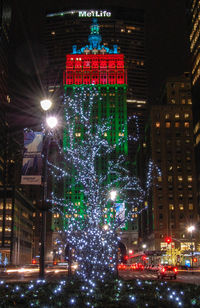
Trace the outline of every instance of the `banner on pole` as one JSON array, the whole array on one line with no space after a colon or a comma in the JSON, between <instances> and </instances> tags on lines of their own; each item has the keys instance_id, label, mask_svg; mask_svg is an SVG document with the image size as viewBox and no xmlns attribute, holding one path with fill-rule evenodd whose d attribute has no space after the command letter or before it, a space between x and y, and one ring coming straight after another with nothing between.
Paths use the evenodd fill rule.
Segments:
<instances>
[{"instance_id":1,"label":"banner on pole","mask_svg":"<svg viewBox=\"0 0 200 308\"><path fill-rule=\"evenodd\" d=\"M22 169L21 184L28 185L41 185L42 177L42 159L43 137L43 133L41 132L25 132L24 135L24 145L23 164Z\"/></svg>"},{"instance_id":2,"label":"banner on pole","mask_svg":"<svg viewBox=\"0 0 200 308\"><path fill-rule=\"evenodd\" d=\"M125 224L123 223L125 219L125 204L124 202L122 203L115 203L116 214L116 218L120 224L123 224L119 226L122 228L126 227L125 226Z\"/></svg>"}]
</instances>

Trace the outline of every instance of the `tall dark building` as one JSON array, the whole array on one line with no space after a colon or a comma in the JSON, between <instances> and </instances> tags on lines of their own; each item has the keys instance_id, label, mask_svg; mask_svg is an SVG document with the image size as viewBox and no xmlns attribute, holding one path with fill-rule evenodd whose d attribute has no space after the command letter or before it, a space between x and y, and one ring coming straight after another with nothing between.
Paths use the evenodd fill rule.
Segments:
<instances>
[{"instance_id":1,"label":"tall dark building","mask_svg":"<svg viewBox=\"0 0 200 308\"><path fill-rule=\"evenodd\" d=\"M0 32L1 36L0 53L0 65L1 69L0 74L0 105L1 107L3 103L9 103L10 99L8 93L8 55L9 47L10 35L11 13L11 7L10 0L1 0L0 3Z\"/></svg>"},{"instance_id":2,"label":"tall dark building","mask_svg":"<svg viewBox=\"0 0 200 308\"><path fill-rule=\"evenodd\" d=\"M193 109L194 123L195 145L195 152L197 172L198 197L198 202L200 206L200 158L199 160L200 154L200 109L199 105L200 99L200 52L199 48L200 40L200 0L188 0L189 33L190 49L192 64L191 68L192 80L192 95Z\"/></svg>"},{"instance_id":3,"label":"tall dark building","mask_svg":"<svg viewBox=\"0 0 200 308\"><path fill-rule=\"evenodd\" d=\"M197 229L198 219L197 197L196 190L196 171L194 159L193 134L193 121L191 99L191 94L190 75L187 73L182 76L168 79L162 92L162 104L152 106L150 115L149 134L149 147L144 143L144 147L161 172L160 176L157 174L153 181L152 194L147 206L141 214L140 221L140 234L142 242L146 242L149 250L165 250L170 247L174 247L180 249L183 254L191 250L191 244L194 250L200 250L197 240L197 233L192 239L187 229L190 225L195 225ZM172 237L172 242L169 246L165 240L166 237Z\"/></svg>"}]
</instances>

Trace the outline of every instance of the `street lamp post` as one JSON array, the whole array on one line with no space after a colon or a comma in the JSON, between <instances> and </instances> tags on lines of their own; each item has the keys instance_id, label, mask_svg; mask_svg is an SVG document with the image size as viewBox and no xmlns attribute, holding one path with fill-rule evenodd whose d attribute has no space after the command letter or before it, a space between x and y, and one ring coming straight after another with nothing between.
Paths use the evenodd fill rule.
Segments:
<instances>
[{"instance_id":1,"label":"street lamp post","mask_svg":"<svg viewBox=\"0 0 200 308\"><path fill-rule=\"evenodd\" d=\"M193 268L193 248L194 248L192 240L192 236L194 229L195 231L195 226L192 225L188 227L187 230L190 234L191 236L191 243L190 247L192 256L192 270Z\"/></svg>"},{"instance_id":2,"label":"street lamp post","mask_svg":"<svg viewBox=\"0 0 200 308\"><path fill-rule=\"evenodd\" d=\"M117 195L117 191L113 190L111 191L110 192L110 198L114 206L114 202L116 199ZM116 276L118 279L118 246L117 244L116 258L115 263L116 261ZM116 214L117 213L113 212L114 214L114 222L115 220L115 216ZM114 211L115 209L112 210ZM116 233L116 230L115 231Z\"/></svg>"},{"instance_id":3,"label":"street lamp post","mask_svg":"<svg viewBox=\"0 0 200 308\"><path fill-rule=\"evenodd\" d=\"M40 255L40 259L39 266L40 264L39 273L39 277L44 280L45 272L45 259L46 229L46 212L47 208L46 208L47 188L47 167L48 155L50 140L47 135L47 131L45 129L45 137L44 135L45 141L47 138L47 142L43 159L43 180L42 201L42 217L41 236ZM55 117L51 116L46 118L46 123L49 128L52 129L57 125L57 120ZM43 110L46 111L50 108L52 104L50 100L44 100L40 102L40 103Z\"/></svg>"}]
</instances>

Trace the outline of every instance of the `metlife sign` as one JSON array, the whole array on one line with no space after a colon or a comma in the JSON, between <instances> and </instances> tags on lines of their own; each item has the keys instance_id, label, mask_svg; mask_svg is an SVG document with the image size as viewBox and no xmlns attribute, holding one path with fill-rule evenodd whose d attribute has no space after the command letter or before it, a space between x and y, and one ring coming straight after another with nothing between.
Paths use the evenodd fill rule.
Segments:
<instances>
[{"instance_id":1,"label":"metlife sign","mask_svg":"<svg viewBox=\"0 0 200 308\"><path fill-rule=\"evenodd\" d=\"M86 10L82 11L78 11L78 16L81 17L111 17L111 13L110 11L102 10Z\"/></svg>"}]
</instances>

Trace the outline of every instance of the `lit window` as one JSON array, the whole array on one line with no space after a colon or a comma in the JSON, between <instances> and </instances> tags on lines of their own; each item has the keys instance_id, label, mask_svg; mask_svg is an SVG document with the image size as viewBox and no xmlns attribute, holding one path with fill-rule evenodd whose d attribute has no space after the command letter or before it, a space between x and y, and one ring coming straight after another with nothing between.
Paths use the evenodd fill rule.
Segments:
<instances>
[{"instance_id":1,"label":"lit window","mask_svg":"<svg viewBox=\"0 0 200 308\"><path fill-rule=\"evenodd\" d=\"M169 245L165 242L161 242L160 245L160 250L166 250L167 249L167 245Z\"/></svg>"},{"instance_id":2,"label":"lit window","mask_svg":"<svg viewBox=\"0 0 200 308\"><path fill-rule=\"evenodd\" d=\"M0 203L0 210L4 209L3 208L3 203Z\"/></svg>"},{"instance_id":3,"label":"lit window","mask_svg":"<svg viewBox=\"0 0 200 308\"><path fill-rule=\"evenodd\" d=\"M107 132L105 132L104 134L105 138L107 136Z\"/></svg>"},{"instance_id":4,"label":"lit window","mask_svg":"<svg viewBox=\"0 0 200 308\"><path fill-rule=\"evenodd\" d=\"M180 122L175 122L175 127L178 128L180 127Z\"/></svg>"},{"instance_id":5,"label":"lit window","mask_svg":"<svg viewBox=\"0 0 200 308\"><path fill-rule=\"evenodd\" d=\"M55 35L55 31L52 31L51 34L54 35Z\"/></svg>"},{"instance_id":6,"label":"lit window","mask_svg":"<svg viewBox=\"0 0 200 308\"><path fill-rule=\"evenodd\" d=\"M6 220L11 221L12 220L12 216L8 215L6 215Z\"/></svg>"},{"instance_id":7,"label":"lit window","mask_svg":"<svg viewBox=\"0 0 200 308\"><path fill-rule=\"evenodd\" d=\"M185 118L189 118L189 114L187 113L185 114L184 115Z\"/></svg>"},{"instance_id":8,"label":"lit window","mask_svg":"<svg viewBox=\"0 0 200 308\"><path fill-rule=\"evenodd\" d=\"M175 104L175 99L171 99L171 103L174 104Z\"/></svg>"},{"instance_id":9,"label":"lit window","mask_svg":"<svg viewBox=\"0 0 200 308\"><path fill-rule=\"evenodd\" d=\"M195 247L195 246L193 242L182 242L180 243L181 245L181 250L191 251L191 244L192 246L194 251Z\"/></svg>"},{"instance_id":10,"label":"lit window","mask_svg":"<svg viewBox=\"0 0 200 308\"><path fill-rule=\"evenodd\" d=\"M173 178L172 176L168 176L168 182L172 182Z\"/></svg>"},{"instance_id":11,"label":"lit window","mask_svg":"<svg viewBox=\"0 0 200 308\"><path fill-rule=\"evenodd\" d=\"M6 209L12 209L12 203L6 203Z\"/></svg>"},{"instance_id":12,"label":"lit window","mask_svg":"<svg viewBox=\"0 0 200 308\"><path fill-rule=\"evenodd\" d=\"M174 210L174 205L173 204L169 204L169 210Z\"/></svg>"},{"instance_id":13,"label":"lit window","mask_svg":"<svg viewBox=\"0 0 200 308\"><path fill-rule=\"evenodd\" d=\"M81 135L81 133L75 133L76 138L77 137L80 137Z\"/></svg>"},{"instance_id":14,"label":"lit window","mask_svg":"<svg viewBox=\"0 0 200 308\"><path fill-rule=\"evenodd\" d=\"M188 206L189 210L193 210L194 208L192 203L188 203L190 204Z\"/></svg>"},{"instance_id":15,"label":"lit window","mask_svg":"<svg viewBox=\"0 0 200 308\"><path fill-rule=\"evenodd\" d=\"M158 182L162 182L162 176L158 176L157 180L158 178Z\"/></svg>"},{"instance_id":16,"label":"lit window","mask_svg":"<svg viewBox=\"0 0 200 308\"><path fill-rule=\"evenodd\" d=\"M188 182L192 182L192 176L188 176Z\"/></svg>"},{"instance_id":17,"label":"lit window","mask_svg":"<svg viewBox=\"0 0 200 308\"><path fill-rule=\"evenodd\" d=\"M192 100L190 99L188 99L188 104L192 105L190 104L192 104Z\"/></svg>"},{"instance_id":18,"label":"lit window","mask_svg":"<svg viewBox=\"0 0 200 308\"><path fill-rule=\"evenodd\" d=\"M57 218L57 214L54 214L53 217L56 218Z\"/></svg>"},{"instance_id":19,"label":"lit window","mask_svg":"<svg viewBox=\"0 0 200 308\"><path fill-rule=\"evenodd\" d=\"M185 122L184 125L186 128L189 128L190 124L189 126L189 122Z\"/></svg>"},{"instance_id":20,"label":"lit window","mask_svg":"<svg viewBox=\"0 0 200 308\"><path fill-rule=\"evenodd\" d=\"M166 122L165 124L166 128L170 128L171 126L171 122Z\"/></svg>"},{"instance_id":21,"label":"lit window","mask_svg":"<svg viewBox=\"0 0 200 308\"><path fill-rule=\"evenodd\" d=\"M9 227L5 227L5 231L7 232L11 232L11 228Z\"/></svg>"},{"instance_id":22,"label":"lit window","mask_svg":"<svg viewBox=\"0 0 200 308\"><path fill-rule=\"evenodd\" d=\"M34 217L36 217L36 213L34 211L33 216Z\"/></svg>"},{"instance_id":23,"label":"lit window","mask_svg":"<svg viewBox=\"0 0 200 308\"><path fill-rule=\"evenodd\" d=\"M182 176L178 176L178 181L183 181L183 177Z\"/></svg>"},{"instance_id":24,"label":"lit window","mask_svg":"<svg viewBox=\"0 0 200 308\"><path fill-rule=\"evenodd\" d=\"M181 101L182 104L185 104L186 102L185 98L184 97Z\"/></svg>"},{"instance_id":25,"label":"lit window","mask_svg":"<svg viewBox=\"0 0 200 308\"><path fill-rule=\"evenodd\" d=\"M121 32L125 32L125 29L121 29Z\"/></svg>"},{"instance_id":26,"label":"lit window","mask_svg":"<svg viewBox=\"0 0 200 308\"><path fill-rule=\"evenodd\" d=\"M179 114L175 114L175 117L176 119L181 117L180 116Z\"/></svg>"},{"instance_id":27,"label":"lit window","mask_svg":"<svg viewBox=\"0 0 200 308\"><path fill-rule=\"evenodd\" d=\"M165 119L169 119L170 115L168 114L166 114L165 117Z\"/></svg>"},{"instance_id":28,"label":"lit window","mask_svg":"<svg viewBox=\"0 0 200 308\"><path fill-rule=\"evenodd\" d=\"M11 100L8 94L6 97L8 103L10 103Z\"/></svg>"},{"instance_id":29,"label":"lit window","mask_svg":"<svg viewBox=\"0 0 200 308\"><path fill-rule=\"evenodd\" d=\"M160 122L156 122L155 126L157 127L155 128L159 128L160 126Z\"/></svg>"},{"instance_id":30,"label":"lit window","mask_svg":"<svg viewBox=\"0 0 200 308\"><path fill-rule=\"evenodd\" d=\"M181 211L185 209L184 208L183 204L179 204L179 208Z\"/></svg>"}]
</instances>

